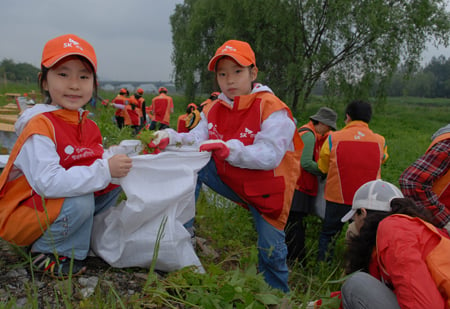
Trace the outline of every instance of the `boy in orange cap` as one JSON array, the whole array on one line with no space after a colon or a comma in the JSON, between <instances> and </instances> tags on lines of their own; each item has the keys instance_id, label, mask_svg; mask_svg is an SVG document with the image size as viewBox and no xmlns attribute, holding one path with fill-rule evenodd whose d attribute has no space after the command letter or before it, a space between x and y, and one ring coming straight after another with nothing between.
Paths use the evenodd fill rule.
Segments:
<instances>
[{"instance_id":1,"label":"boy in orange cap","mask_svg":"<svg viewBox=\"0 0 450 309\"><path fill-rule=\"evenodd\" d=\"M201 119L198 125L188 133L178 133L170 129L155 132L154 146L162 149L169 144L197 144L200 151L211 151L212 159L199 173L199 180L220 194L248 209L252 214L258 235L259 263L258 267L269 285L285 292L289 291L288 282L288 270L286 262L287 251L284 229L288 216L296 181L299 175L299 153L300 139L296 131L296 126L290 110L279 98L275 96L269 87L255 83L258 71L254 52L248 43L231 39L218 48L208 65L208 69L215 72L217 81L222 92L216 101L206 105L201 114Z\"/></svg>"},{"instance_id":2,"label":"boy in orange cap","mask_svg":"<svg viewBox=\"0 0 450 309\"><path fill-rule=\"evenodd\" d=\"M104 153L101 133L95 122L87 118L89 112L82 109L96 93L97 81L96 73L97 61L93 47L86 41L73 34L67 34L55 38L47 42L43 50L39 83L42 94L46 99L45 104L37 104L23 113L16 123L16 131L19 137L11 152L9 159L0 177L0 236L5 240L18 246L30 246L33 270L45 272L54 277L62 278L83 273L86 269L83 262L89 251L90 239L94 216L114 204L121 191L120 187L111 184L111 179L126 176L131 168L131 159L123 154L109 156Z\"/></svg>"}]
</instances>

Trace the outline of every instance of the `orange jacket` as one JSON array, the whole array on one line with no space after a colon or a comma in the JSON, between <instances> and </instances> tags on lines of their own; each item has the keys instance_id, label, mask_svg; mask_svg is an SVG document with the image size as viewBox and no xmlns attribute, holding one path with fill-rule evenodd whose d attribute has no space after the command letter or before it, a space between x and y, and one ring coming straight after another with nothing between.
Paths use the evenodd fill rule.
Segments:
<instances>
[{"instance_id":1,"label":"orange jacket","mask_svg":"<svg viewBox=\"0 0 450 309\"><path fill-rule=\"evenodd\" d=\"M170 125L170 116L172 112L173 114L173 107L174 109L173 101L171 97L163 93L162 93L152 99L152 103L150 107L151 110L153 115L153 120L167 125Z\"/></svg>"},{"instance_id":2,"label":"orange jacket","mask_svg":"<svg viewBox=\"0 0 450 309\"><path fill-rule=\"evenodd\" d=\"M278 167L272 170L256 170L239 168L231 165L226 161L221 161L213 157L221 180L225 183L245 201L257 209L268 222L278 229L283 230L286 223L296 182L299 175L299 149L301 141L299 135L294 133L293 140L296 151L287 151ZM292 118L289 108L273 94L266 92L260 92L234 98L234 104L232 108L223 101L218 100L206 105L203 111L208 122L212 124L209 131L209 139L215 139L219 138L225 141L232 139L240 140L245 145L251 145L257 132L261 131L261 123L275 111L286 110Z\"/></svg>"},{"instance_id":3,"label":"orange jacket","mask_svg":"<svg viewBox=\"0 0 450 309\"><path fill-rule=\"evenodd\" d=\"M387 149L384 137L370 130L368 124L362 121L352 121L345 126L342 130L330 133L321 150L318 165L321 171L328 174L325 189L325 200L341 204L351 205L354 194L361 185L367 182L381 177L381 164L388 160Z\"/></svg>"},{"instance_id":4,"label":"orange jacket","mask_svg":"<svg viewBox=\"0 0 450 309\"><path fill-rule=\"evenodd\" d=\"M379 224L377 232L376 245L376 251L375 258L370 261L377 266L378 270L373 276L381 275L385 283L393 289L401 308L448 308L448 300L445 295L442 295L436 284L432 276L428 264L432 253L435 258L437 256L441 237L445 238L449 238L448 233L442 229L438 229L416 217L411 217L396 214L383 219ZM448 261L448 251L445 251L441 257ZM371 265L373 271L374 265Z\"/></svg>"}]
</instances>

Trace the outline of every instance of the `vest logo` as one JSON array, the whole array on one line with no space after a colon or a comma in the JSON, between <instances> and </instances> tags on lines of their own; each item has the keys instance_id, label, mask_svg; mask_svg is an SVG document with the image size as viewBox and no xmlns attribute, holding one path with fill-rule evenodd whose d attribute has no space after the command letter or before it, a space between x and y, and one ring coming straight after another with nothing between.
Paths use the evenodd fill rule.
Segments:
<instances>
[{"instance_id":1,"label":"vest logo","mask_svg":"<svg viewBox=\"0 0 450 309\"><path fill-rule=\"evenodd\" d=\"M360 138L365 137L365 134L359 131L356 133L358 134L354 136L354 139L357 140L362 139Z\"/></svg>"},{"instance_id":2,"label":"vest logo","mask_svg":"<svg viewBox=\"0 0 450 309\"><path fill-rule=\"evenodd\" d=\"M250 137L254 137L255 135L252 130L248 129L249 128L245 128L244 132L241 132L240 134L240 138L246 138L250 136Z\"/></svg>"},{"instance_id":3,"label":"vest logo","mask_svg":"<svg viewBox=\"0 0 450 309\"><path fill-rule=\"evenodd\" d=\"M95 156L95 154L93 150L89 148L75 148L71 145L69 145L65 147L64 151L67 155L65 159L63 160L78 160L83 158L87 158Z\"/></svg>"},{"instance_id":4,"label":"vest logo","mask_svg":"<svg viewBox=\"0 0 450 309\"><path fill-rule=\"evenodd\" d=\"M219 133L219 131L217 129L217 124L212 124L214 123L210 122L209 121L208 126L209 139L223 139L223 135Z\"/></svg>"},{"instance_id":5,"label":"vest logo","mask_svg":"<svg viewBox=\"0 0 450 309\"><path fill-rule=\"evenodd\" d=\"M64 150L64 151L66 154L71 155L74 151L74 147L70 145L68 145Z\"/></svg>"}]
</instances>

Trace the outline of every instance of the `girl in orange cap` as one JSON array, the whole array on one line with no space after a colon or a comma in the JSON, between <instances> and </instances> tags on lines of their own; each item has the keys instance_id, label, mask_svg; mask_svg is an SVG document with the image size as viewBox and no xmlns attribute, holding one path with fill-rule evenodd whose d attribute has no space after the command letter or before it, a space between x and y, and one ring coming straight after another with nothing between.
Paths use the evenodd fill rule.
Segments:
<instances>
[{"instance_id":1,"label":"girl in orange cap","mask_svg":"<svg viewBox=\"0 0 450 309\"><path fill-rule=\"evenodd\" d=\"M96 92L96 77L97 61L93 47L86 41L73 34L67 34L55 38L47 42L43 50L39 83L46 102L29 109L20 117L16 126L19 137L10 155L9 160L0 177L0 236L11 243L21 246L29 246L34 270L43 271L54 277L62 278L83 273L86 269L83 262L89 250L94 215L114 205L121 191L120 187L111 184L112 177L126 177L131 167L131 159L123 154L109 156L104 153L100 131L95 122L87 118L88 112L82 109Z\"/></svg>"},{"instance_id":2,"label":"girl in orange cap","mask_svg":"<svg viewBox=\"0 0 450 309\"><path fill-rule=\"evenodd\" d=\"M215 101L206 105L201 114L201 119L198 125L188 133L179 133L169 129L156 132L155 146L162 148L169 144L195 144L199 146L200 151L211 151L212 159L199 173L199 180L220 194L250 210L255 223L258 236L259 263L258 267L269 286L288 292L288 270L286 262L287 251L284 229L288 216L296 181L299 175L299 153L300 139L296 131L296 126L289 108L279 98L275 96L269 87L255 83L258 71L254 52L248 43L236 40L229 40L219 47L208 65L208 69L215 72L217 81L222 92Z\"/></svg>"}]
</instances>

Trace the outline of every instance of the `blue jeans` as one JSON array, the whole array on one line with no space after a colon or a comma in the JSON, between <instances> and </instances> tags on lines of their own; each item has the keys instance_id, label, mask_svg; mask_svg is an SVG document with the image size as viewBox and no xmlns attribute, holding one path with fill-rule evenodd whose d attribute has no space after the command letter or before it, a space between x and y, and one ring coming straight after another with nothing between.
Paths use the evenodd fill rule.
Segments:
<instances>
[{"instance_id":1,"label":"blue jeans","mask_svg":"<svg viewBox=\"0 0 450 309\"><path fill-rule=\"evenodd\" d=\"M65 198L62 208L58 216L41 237L34 242L31 249L32 252L51 253L56 253L60 256L65 256L79 260L84 260L89 252L91 235L94 216L112 206L115 205L119 196L122 191L121 186L117 188L105 194L96 197L91 193L80 196Z\"/></svg>"},{"instance_id":2,"label":"blue jeans","mask_svg":"<svg viewBox=\"0 0 450 309\"><path fill-rule=\"evenodd\" d=\"M369 309L373 308L394 309L399 309L397 298L393 291L388 288L387 286L377 279L366 273L362 272L357 272L349 277L342 286L342 302L344 308L353 309Z\"/></svg>"},{"instance_id":3,"label":"blue jeans","mask_svg":"<svg viewBox=\"0 0 450 309\"><path fill-rule=\"evenodd\" d=\"M336 237L340 232L342 230L344 223L341 222L341 219L347 212L351 210L351 206L332 202L326 201L326 209L325 216L319 238L319 246L318 261L331 260L333 256Z\"/></svg>"},{"instance_id":4,"label":"blue jeans","mask_svg":"<svg viewBox=\"0 0 450 309\"><path fill-rule=\"evenodd\" d=\"M287 253L287 247L285 243L285 232L274 227L263 218L255 208L247 204L253 217L258 237L257 245L258 249L258 268L259 272L263 273L265 280L271 287L282 290L284 292L289 292L288 281L288 269L286 261ZM199 172L198 177L199 179L195 195L197 200L202 182L219 194L237 203L245 203L237 194L220 179L217 173L215 162L211 159L207 165Z\"/></svg>"}]
</instances>

